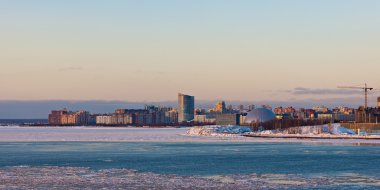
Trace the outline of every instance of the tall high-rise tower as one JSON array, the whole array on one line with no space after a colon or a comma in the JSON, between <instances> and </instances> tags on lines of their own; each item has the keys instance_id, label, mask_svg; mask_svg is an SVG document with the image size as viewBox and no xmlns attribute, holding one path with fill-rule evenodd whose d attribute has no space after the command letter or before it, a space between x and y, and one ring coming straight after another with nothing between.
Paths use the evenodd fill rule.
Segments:
<instances>
[{"instance_id":1,"label":"tall high-rise tower","mask_svg":"<svg viewBox=\"0 0 380 190\"><path fill-rule=\"evenodd\" d=\"M180 93L178 95L178 120L180 123L183 122L192 121L194 118L194 96L185 95Z\"/></svg>"}]
</instances>

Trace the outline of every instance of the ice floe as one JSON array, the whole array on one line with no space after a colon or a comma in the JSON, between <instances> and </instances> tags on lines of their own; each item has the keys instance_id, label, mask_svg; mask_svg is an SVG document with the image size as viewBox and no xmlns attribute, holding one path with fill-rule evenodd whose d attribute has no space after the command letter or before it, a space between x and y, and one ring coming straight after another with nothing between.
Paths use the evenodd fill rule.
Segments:
<instances>
[{"instance_id":1,"label":"ice floe","mask_svg":"<svg viewBox=\"0 0 380 190\"><path fill-rule=\"evenodd\" d=\"M380 179L376 177L358 175L354 176L328 176L306 177L298 175L256 174L244 174L211 176L182 176L171 174L160 174L145 172L140 172L128 169L115 169L93 170L81 167L10 167L8 168L0 168L0 189L208 189L286 189L307 189L311 188L324 189L376 189L380 188Z\"/></svg>"}]
</instances>

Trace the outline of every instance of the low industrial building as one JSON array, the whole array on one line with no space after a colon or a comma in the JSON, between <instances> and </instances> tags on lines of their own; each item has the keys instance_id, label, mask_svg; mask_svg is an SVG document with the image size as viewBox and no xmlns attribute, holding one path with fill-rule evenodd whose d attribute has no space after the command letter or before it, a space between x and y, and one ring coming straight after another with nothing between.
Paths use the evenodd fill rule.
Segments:
<instances>
[{"instance_id":1,"label":"low industrial building","mask_svg":"<svg viewBox=\"0 0 380 190\"><path fill-rule=\"evenodd\" d=\"M240 114L217 114L216 117L216 125L240 125Z\"/></svg>"}]
</instances>

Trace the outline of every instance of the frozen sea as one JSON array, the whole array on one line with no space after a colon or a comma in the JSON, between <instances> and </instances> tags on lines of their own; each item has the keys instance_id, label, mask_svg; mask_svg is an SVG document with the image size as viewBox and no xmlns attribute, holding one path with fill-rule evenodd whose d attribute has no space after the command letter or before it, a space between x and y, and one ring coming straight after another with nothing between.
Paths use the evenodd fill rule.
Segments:
<instances>
[{"instance_id":1,"label":"frozen sea","mask_svg":"<svg viewBox=\"0 0 380 190\"><path fill-rule=\"evenodd\" d=\"M287 141L244 140L240 138L190 137L183 135L184 129L126 129L44 128L9 128L0 128L0 189L49 189L53 187L59 189L95 189L100 188L115 189L119 188L130 189L278 189L380 189L380 147L378 143L339 142ZM106 136L111 134L115 134L112 138ZM41 141L45 136L49 140Z\"/></svg>"}]
</instances>

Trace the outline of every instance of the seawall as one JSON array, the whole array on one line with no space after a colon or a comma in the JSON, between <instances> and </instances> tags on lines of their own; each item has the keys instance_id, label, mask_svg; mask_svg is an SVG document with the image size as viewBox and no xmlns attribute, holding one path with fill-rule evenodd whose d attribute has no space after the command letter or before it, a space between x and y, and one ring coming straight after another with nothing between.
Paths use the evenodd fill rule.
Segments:
<instances>
[{"instance_id":1,"label":"seawall","mask_svg":"<svg viewBox=\"0 0 380 190\"><path fill-rule=\"evenodd\" d=\"M380 132L380 123L340 123L341 125L342 126L349 129L355 130L359 129L363 131L372 132L376 131Z\"/></svg>"}]
</instances>

